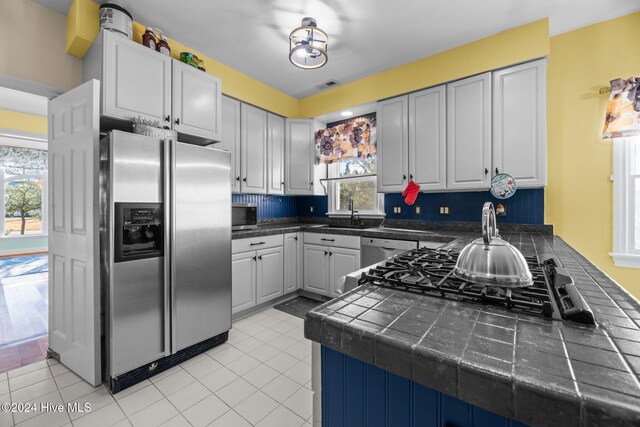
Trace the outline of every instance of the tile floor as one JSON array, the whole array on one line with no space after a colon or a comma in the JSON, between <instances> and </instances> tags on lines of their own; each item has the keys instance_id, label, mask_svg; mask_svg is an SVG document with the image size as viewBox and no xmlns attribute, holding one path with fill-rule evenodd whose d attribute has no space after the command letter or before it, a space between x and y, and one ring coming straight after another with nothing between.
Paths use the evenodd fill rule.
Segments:
<instances>
[{"instance_id":1,"label":"tile floor","mask_svg":"<svg viewBox=\"0 0 640 427\"><path fill-rule=\"evenodd\" d=\"M45 427L72 426L222 426L226 427L259 426L310 426L312 421L311 362L311 342L303 336L303 320L283 312L270 308L234 323L228 342L184 363L112 396L104 386L93 387L55 360L47 360L0 374L0 402L25 403L48 403L65 405L70 402L91 403L90 413L66 412L9 413L0 411L0 426L41 426Z\"/></svg>"}]
</instances>

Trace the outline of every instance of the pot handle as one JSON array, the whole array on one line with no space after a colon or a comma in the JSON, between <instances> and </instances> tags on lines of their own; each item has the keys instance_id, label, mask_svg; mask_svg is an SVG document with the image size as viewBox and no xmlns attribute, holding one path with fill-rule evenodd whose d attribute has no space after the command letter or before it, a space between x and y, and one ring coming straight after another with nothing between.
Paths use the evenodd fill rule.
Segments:
<instances>
[{"instance_id":1,"label":"pot handle","mask_svg":"<svg viewBox=\"0 0 640 427\"><path fill-rule=\"evenodd\" d=\"M490 245L491 239L497 236L498 232L496 222L496 217L494 207L491 202L486 202L483 207L482 216L482 233L485 246L486 245Z\"/></svg>"}]
</instances>

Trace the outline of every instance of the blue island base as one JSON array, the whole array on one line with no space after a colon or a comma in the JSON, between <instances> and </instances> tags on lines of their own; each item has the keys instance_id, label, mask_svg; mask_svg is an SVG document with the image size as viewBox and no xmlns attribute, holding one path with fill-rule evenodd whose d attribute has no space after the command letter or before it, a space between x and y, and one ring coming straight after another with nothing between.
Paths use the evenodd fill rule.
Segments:
<instances>
[{"instance_id":1,"label":"blue island base","mask_svg":"<svg viewBox=\"0 0 640 427\"><path fill-rule=\"evenodd\" d=\"M322 346L322 421L323 427L387 426L446 427L527 427L522 423L487 411L466 402L434 390L324 346Z\"/></svg>"}]
</instances>

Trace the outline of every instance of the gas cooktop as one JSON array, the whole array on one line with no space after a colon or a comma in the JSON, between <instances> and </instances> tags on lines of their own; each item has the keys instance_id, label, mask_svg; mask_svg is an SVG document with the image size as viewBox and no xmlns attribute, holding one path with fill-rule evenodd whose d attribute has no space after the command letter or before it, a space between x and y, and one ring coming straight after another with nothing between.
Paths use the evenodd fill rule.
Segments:
<instances>
[{"instance_id":1,"label":"gas cooktop","mask_svg":"<svg viewBox=\"0 0 640 427\"><path fill-rule=\"evenodd\" d=\"M488 304L503 307L507 310L592 325L597 325L593 313L576 288L571 277L551 259L540 262L536 256L525 257L533 277L533 286L517 288L507 288L474 283L462 280L454 276L453 272L459 253L455 251L421 248L396 256L385 263L376 266L360 276L359 284L370 284L420 294L481 304Z\"/></svg>"}]
</instances>

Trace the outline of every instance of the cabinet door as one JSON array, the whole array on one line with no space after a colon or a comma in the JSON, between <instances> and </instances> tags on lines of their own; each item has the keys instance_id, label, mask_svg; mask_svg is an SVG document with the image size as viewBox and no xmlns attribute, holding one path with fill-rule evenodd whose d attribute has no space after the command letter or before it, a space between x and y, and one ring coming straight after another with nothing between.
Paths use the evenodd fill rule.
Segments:
<instances>
[{"instance_id":1,"label":"cabinet door","mask_svg":"<svg viewBox=\"0 0 640 427\"><path fill-rule=\"evenodd\" d=\"M299 284L298 278L299 264L301 257L298 250L300 240L298 234L299 233L288 233L284 235L284 292L287 293L294 291L298 288Z\"/></svg>"},{"instance_id":2,"label":"cabinet door","mask_svg":"<svg viewBox=\"0 0 640 427\"><path fill-rule=\"evenodd\" d=\"M181 133L207 139L213 141L219 141L221 137L221 80L207 73L179 61L172 60L173 72L173 129Z\"/></svg>"},{"instance_id":3,"label":"cabinet door","mask_svg":"<svg viewBox=\"0 0 640 427\"><path fill-rule=\"evenodd\" d=\"M257 251L257 287L257 304L260 304L283 295L283 246Z\"/></svg>"},{"instance_id":4,"label":"cabinet door","mask_svg":"<svg viewBox=\"0 0 640 427\"><path fill-rule=\"evenodd\" d=\"M236 193L240 193L240 102L232 98L222 96L221 109L222 107L222 135L221 142L213 146L216 148L225 150L231 152L231 184L232 192Z\"/></svg>"},{"instance_id":5,"label":"cabinet door","mask_svg":"<svg viewBox=\"0 0 640 427\"><path fill-rule=\"evenodd\" d=\"M267 175L266 171L267 157L267 112L258 108L242 103L241 110L241 192L246 193L267 194Z\"/></svg>"},{"instance_id":6,"label":"cabinet door","mask_svg":"<svg viewBox=\"0 0 640 427\"><path fill-rule=\"evenodd\" d=\"M408 96L401 96L384 101L379 102L377 106L377 148L378 192L402 192L408 182L407 160L408 156Z\"/></svg>"},{"instance_id":7,"label":"cabinet door","mask_svg":"<svg viewBox=\"0 0 640 427\"><path fill-rule=\"evenodd\" d=\"M421 186L421 191L434 190L442 190L446 188L446 112L445 85L414 93L409 95L409 142L408 149L409 177Z\"/></svg>"},{"instance_id":8,"label":"cabinet door","mask_svg":"<svg viewBox=\"0 0 640 427\"><path fill-rule=\"evenodd\" d=\"M323 295L328 294L327 284L328 274L328 257L329 247L316 245L304 244L304 265L303 269L304 273L303 289Z\"/></svg>"},{"instance_id":9,"label":"cabinet door","mask_svg":"<svg viewBox=\"0 0 640 427\"><path fill-rule=\"evenodd\" d=\"M295 195L309 195L313 194L314 139L313 136L313 120L307 119L286 119L285 152L285 193Z\"/></svg>"},{"instance_id":10,"label":"cabinet door","mask_svg":"<svg viewBox=\"0 0 640 427\"><path fill-rule=\"evenodd\" d=\"M546 60L540 60L493 72L493 91L494 95L493 114L493 173L503 172L512 175L516 180L518 187L541 187L546 185Z\"/></svg>"},{"instance_id":11,"label":"cabinet door","mask_svg":"<svg viewBox=\"0 0 640 427\"><path fill-rule=\"evenodd\" d=\"M268 178L268 194L284 194L284 118L270 113L269 112L267 117L268 129L268 134L267 138L268 144L268 164L267 168Z\"/></svg>"},{"instance_id":12,"label":"cabinet door","mask_svg":"<svg viewBox=\"0 0 640 427\"><path fill-rule=\"evenodd\" d=\"M490 187L491 149L491 72L451 83L447 85L447 189L486 189Z\"/></svg>"},{"instance_id":13,"label":"cabinet door","mask_svg":"<svg viewBox=\"0 0 640 427\"><path fill-rule=\"evenodd\" d=\"M232 254L232 313L234 314L256 305L256 251Z\"/></svg>"},{"instance_id":14,"label":"cabinet door","mask_svg":"<svg viewBox=\"0 0 640 427\"><path fill-rule=\"evenodd\" d=\"M168 124L171 112L171 58L130 40L107 31L103 31L103 79L102 83L103 101L102 115L129 120L139 116L146 119L158 121L163 124Z\"/></svg>"},{"instance_id":15,"label":"cabinet door","mask_svg":"<svg viewBox=\"0 0 640 427\"><path fill-rule=\"evenodd\" d=\"M337 283L340 278L359 269L360 267L360 250L331 247L329 249L329 262L330 268L328 288L331 296L336 297L340 295L337 291Z\"/></svg>"}]
</instances>

